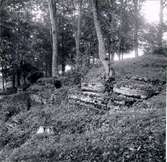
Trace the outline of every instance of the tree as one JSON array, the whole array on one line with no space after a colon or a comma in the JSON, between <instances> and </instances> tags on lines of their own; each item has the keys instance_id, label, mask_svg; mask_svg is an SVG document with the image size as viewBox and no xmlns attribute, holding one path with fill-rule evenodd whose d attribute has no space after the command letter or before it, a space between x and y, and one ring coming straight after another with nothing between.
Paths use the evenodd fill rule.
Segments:
<instances>
[{"instance_id":1,"label":"tree","mask_svg":"<svg viewBox=\"0 0 167 162\"><path fill-rule=\"evenodd\" d=\"M163 0L160 0L160 9L159 22L159 47L162 48L162 44L163 30L163 14L164 4Z\"/></svg>"},{"instance_id":2,"label":"tree","mask_svg":"<svg viewBox=\"0 0 167 162\"><path fill-rule=\"evenodd\" d=\"M106 78L107 76L108 78L109 72L109 67L108 63L109 63L108 59L106 57L106 53L105 44L102 32L100 25L100 23L98 19L98 0L92 0L92 2L91 0L92 4L93 18L95 27L98 40L98 49L99 57L104 67L105 71Z\"/></svg>"},{"instance_id":3,"label":"tree","mask_svg":"<svg viewBox=\"0 0 167 162\"><path fill-rule=\"evenodd\" d=\"M5 74L5 80L12 81L13 83L13 87L18 87L23 85L24 79L20 74L19 70L20 64L24 60L32 64L33 66L38 67L43 72L43 65L51 65L50 60L48 61L50 54L50 49L51 49L49 40L50 40L49 34L49 30L42 24L38 25L38 23L33 20L32 8L38 8L37 3L33 0L33 7L30 0L19 1L15 0L16 1L3 1L3 9L1 5L0 16L0 38L1 36L0 43L0 63L3 67L3 71ZM40 66L37 65L40 64Z\"/></svg>"},{"instance_id":4,"label":"tree","mask_svg":"<svg viewBox=\"0 0 167 162\"><path fill-rule=\"evenodd\" d=\"M139 8L138 10L139 6L139 0L133 0L134 6L134 11L135 23L134 27L135 25L134 30L134 40L135 54L136 58L138 55L138 29L139 27L138 22Z\"/></svg>"},{"instance_id":5,"label":"tree","mask_svg":"<svg viewBox=\"0 0 167 162\"><path fill-rule=\"evenodd\" d=\"M81 12L82 0L79 0L78 3L78 9L77 24L77 29L75 41L76 41L76 55L77 69L79 68L79 64L80 50L80 38L81 24Z\"/></svg>"},{"instance_id":6,"label":"tree","mask_svg":"<svg viewBox=\"0 0 167 162\"><path fill-rule=\"evenodd\" d=\"M58 3L52 0L48 0L49 11L51 23L52 35L52 76L55 77L58 75L58 66L57 62L58 54L58 45L57 34L58 34L57 28L58 24L57 26L57 20L56 9L57 11L56 4Z\"/></svg>"}]
</instances>

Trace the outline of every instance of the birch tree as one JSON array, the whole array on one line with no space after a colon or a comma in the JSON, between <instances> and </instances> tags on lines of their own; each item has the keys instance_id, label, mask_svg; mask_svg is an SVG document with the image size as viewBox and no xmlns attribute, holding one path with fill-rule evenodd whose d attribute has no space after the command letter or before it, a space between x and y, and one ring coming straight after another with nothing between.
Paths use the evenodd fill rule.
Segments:
<instances>
[{"instance_id":1,"label":"birch tree","mask_svg":"<svg viewBox=\"0 0 167 162\"><path fill-rule=\"evenodd\" d=\"M162 48L162 44L163 30L163 14L164 4L163 0L160 0L160 9L159 22L159 47Z\"/></svg>"},{"instance_id":2,"label":"birch tree","mask_svg":"<svg viewBox=\"0 0 167 162\"><path fill-rule=\"evenodd\" d=\"M96 32L96 33L98 41L98 50L99 58L103 65L105 70L105 74L108 79L109 75L111 77L113 74L112 75L113 71L110 71L109 64L109 60L106 56L106 51L105 44L101 28L100 23L98 19L98 0L93 0L91 1L92 3L93 18Z\"/></svg>"},{"instance_id":3,"label":"birch tree","mask_svg":"<svg viewBox=\"0 0 167 162\"><path fill-rule=\"evenodd\" d=\"M52 0L48 0L49 11L51 24L52 38L52 77L56 77L58 74L58 65L57 61L58 55L58 46L57 33L58 35L57 26L58 26L57 23L57 19L56 10L57 10L56 6L56 2Z\"/></svg>"},{"instance_id":4,"label":"birch tree","mask_svg":"<svg viewBox=\"0 0 167 162\"><path fill-rule=\"evenodd\" d=\"M138 10L139 6L139 0L133 0L134 6L134 15L135 19L134 30L134 40L135 54L136 58L138 55L138 31L139 29L138 20L139 8Z\"/></svg>"},{"instance_id":5,"label":"birch tree","mask_svg":"<svg viewBox=\"0 0 167 162\"><path fill-rule=\"evenodd\" d=\"M78 2L78 8L77 23L77 29L75 41L76 41L76 56L77 68L80 68L78 67L79 65L80 50L80 39L81 25L81 10L82 0L81 0L79 1Z\"/></svg>"}]
</instances>

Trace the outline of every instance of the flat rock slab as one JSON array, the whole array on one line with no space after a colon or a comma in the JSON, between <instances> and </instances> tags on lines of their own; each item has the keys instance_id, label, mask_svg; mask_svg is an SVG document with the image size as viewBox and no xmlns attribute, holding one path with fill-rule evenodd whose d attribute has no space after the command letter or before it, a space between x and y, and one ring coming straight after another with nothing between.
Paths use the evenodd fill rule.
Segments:
<instances>
[{"instance_id":1,"label":"flat rock slab","mask_svg":"<svg viewBox=\"0 0 167 162\"><path fill-rule=\"evenodd\" d=\"M126 78L114 84L113 89L109 94L105 94L105 86L100 82L91 82L87 83L83 82L81 85L81 91L70 93L69 98L70 103L75 104L83 105L89 108L91 106L90 105L94 107L102 110L106 110L111 109L115 106L122 106L127 107L132 106L135 102L140 101L142 101L152 96L157 93L157 86L155 85L150 81L146 78L139 78L134 77L130 78Z\"/></svg>"},{"instance_id":2,"label":"flat rock slab","mask_svg":"<svg viewBox=\"0 0 167 162\"><path fill-rule=\"evenodd\" d=\"M97 93L95 92L99 93L103 93L105 90L105 86L100 82L92 82L88 83L85 82L81 83L81 90L84 91L94 92Z\"/></svg>"},{"instance_id":3,"label":"flat rock slab","mask_svg":"<svg viewBox=\"0 0 167 162\"><path fill-rule=\"evenodd\" d=\"M38 94L31 94L30 97L31 100L37 103L44 104L48 103L47 102L47 99Z\"/></svg>"},{"instance_id":4,"label":"flat rock slab","mask_svg":"<svg viewBox=\"0 0 167 162\"><path fill-rule=\"evenodd\" d=\"M69 102L72 104L84 105L85 106L92 107L100 109L105 109L107 106L107 102L105 102L105 94L104 96L105 86L99 81L92 81L88 82L82 82L81 85L81 91L76 92L72 92L68 97L69 98Z\"/></svg>"},{"instance_id":5,"label":"flat rock slab","mask_svg":"<svg viewBox=\"0 0 167 162\"><path fill-rule=\"evenodd\" d=\"M71 104L75 104L84 105L90 106L90 105L100 109L105 109L107 106L107 102L105 102L105 96L106 95L102 94L91 92L84 91L84 92L77 93L73 93L68 96L69 101Z\"/></svg>"},{"instance_id":6,"label":"flat rock slab","mask_svg":"<svg viewBox=\"0 0 167 162\"><path fill-rule=\"evenodd\" d=\"M129 80L124 80L120 82L114 86L113 91L115 93L121 94L127 96L140 98L145 99L151 97L155 92L153 85L151 83L147 83L143 81L138 81L131 79Z\"/></svg>"},{"instance_id":7,"label":"flat rock slab","mask_svg":"<svg viewBox=\"0 0 167 162\"><path fill-rule=\"evenodd\" d=\"M52 135L54 134L54 130L52 126L40 126L37 131L36 134L41 135L39 134Z\"/></svg>"},{"instance_id":8,"label":"flat rock slab","mask_svg":"<svg viewBox=\"0 0 167 162\"><path fill-rule=\"evenodd\" d=\"M130 106L138 100L139 99L137 99L133 97L123 95L114 93L110 96L110 100L107 106L110 107L114 106L112 105L118 106L116 105Z\"/></svg>"}]
</instances>

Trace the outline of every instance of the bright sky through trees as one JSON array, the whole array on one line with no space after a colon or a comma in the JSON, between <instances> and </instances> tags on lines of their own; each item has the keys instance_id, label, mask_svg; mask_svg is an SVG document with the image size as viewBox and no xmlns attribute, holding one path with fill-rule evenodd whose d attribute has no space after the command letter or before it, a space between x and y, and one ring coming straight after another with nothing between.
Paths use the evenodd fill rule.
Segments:
<instances>
[{"instance_id":1,"label":"bright sky through trees","mask_svg":"<svg viewBox=\"0 0 167 162\"><path fill-rule=\"evenodd\" d=\"M142 14L147 22L150 23L158 24L159 22L160 6L160 0L146 0L143 5L142 9L141 13L142 11ZM167 17L165 15L167 15L167 10L165 7L164 11L164 21L167 21Z\"/></svg>"},{"instance_id":2,"label":"bright sky through trees","mask_svg":"<svg viewBox=\"0 0 167 162\"><path fill-rule=\"evenodd\" d=\"M147 22L150 23L158 24L159 23L159 19L160 5L160 0L146 0L143 5L142 10L141 12ZM34 19L36 19L38 21L43 20L42 15L43 17L43 15L42 11L38 8L37 8L33 11ZM166 14L167 14L167 9L164 9L164 15ZM164 16L165 21L167 21L167 18Z\"/></svg>"},{"instance_id":3,"label":"bright sky through trees","mask_svg":"<svg viewBox=\"0 0 167 162\"><path fill-rule=\"evenodd\" d=\"M146 0L143 4L141 11L141 13L143 16L146 22L150 24L156 24L156 26L159 22L160 6L160 0ZM43 13L39 8L35 8L35 10L33 12L34 17L34 21L39 21L43 22ZM166 23L167 19L167 16L166 17L165 15L167 15L167 9L166 7L164 10L164 20ZM130 55L127 55L124 57L128 58L133 57L131 56L135 57L133 52L135 51L130 51L132 52L128 54ZM163 39L166 40L167 40L167 33L164 33ZM139 55L143 55L143 51L139 51ZM114 60L118 60L117 56L115 56ZM78 13L76 10L75 15L79 14Z\"/></svg>"},{"instance_id":4,"label":"bright sky through trees","mask_svg":"<svg viewBox=\"0 0 167 162\"><path fill-rule=\"evenodd\" d=\"M159 23L159 19L160 5L160 0L146 0L148 1L144 2L142 9L142 14L147 22L150 23L158 24Z\"/></svg>"}]
</instances>

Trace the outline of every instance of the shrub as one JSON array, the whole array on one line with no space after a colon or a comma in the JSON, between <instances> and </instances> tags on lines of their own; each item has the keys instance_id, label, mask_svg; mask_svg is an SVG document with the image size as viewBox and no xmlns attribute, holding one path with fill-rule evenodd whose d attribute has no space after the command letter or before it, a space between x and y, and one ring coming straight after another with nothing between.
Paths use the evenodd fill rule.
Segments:
<instances>
[{"instance_id":1,"label":"shrub","mask_svg":"<svg viewBox=\"0 0 167 162\"><path fill-rule=\"evenodd\" d=\"M167 56L167 48L158 48L154 50L153 53L154 54L158 54Z\"/></svg>"}]
</instances>

